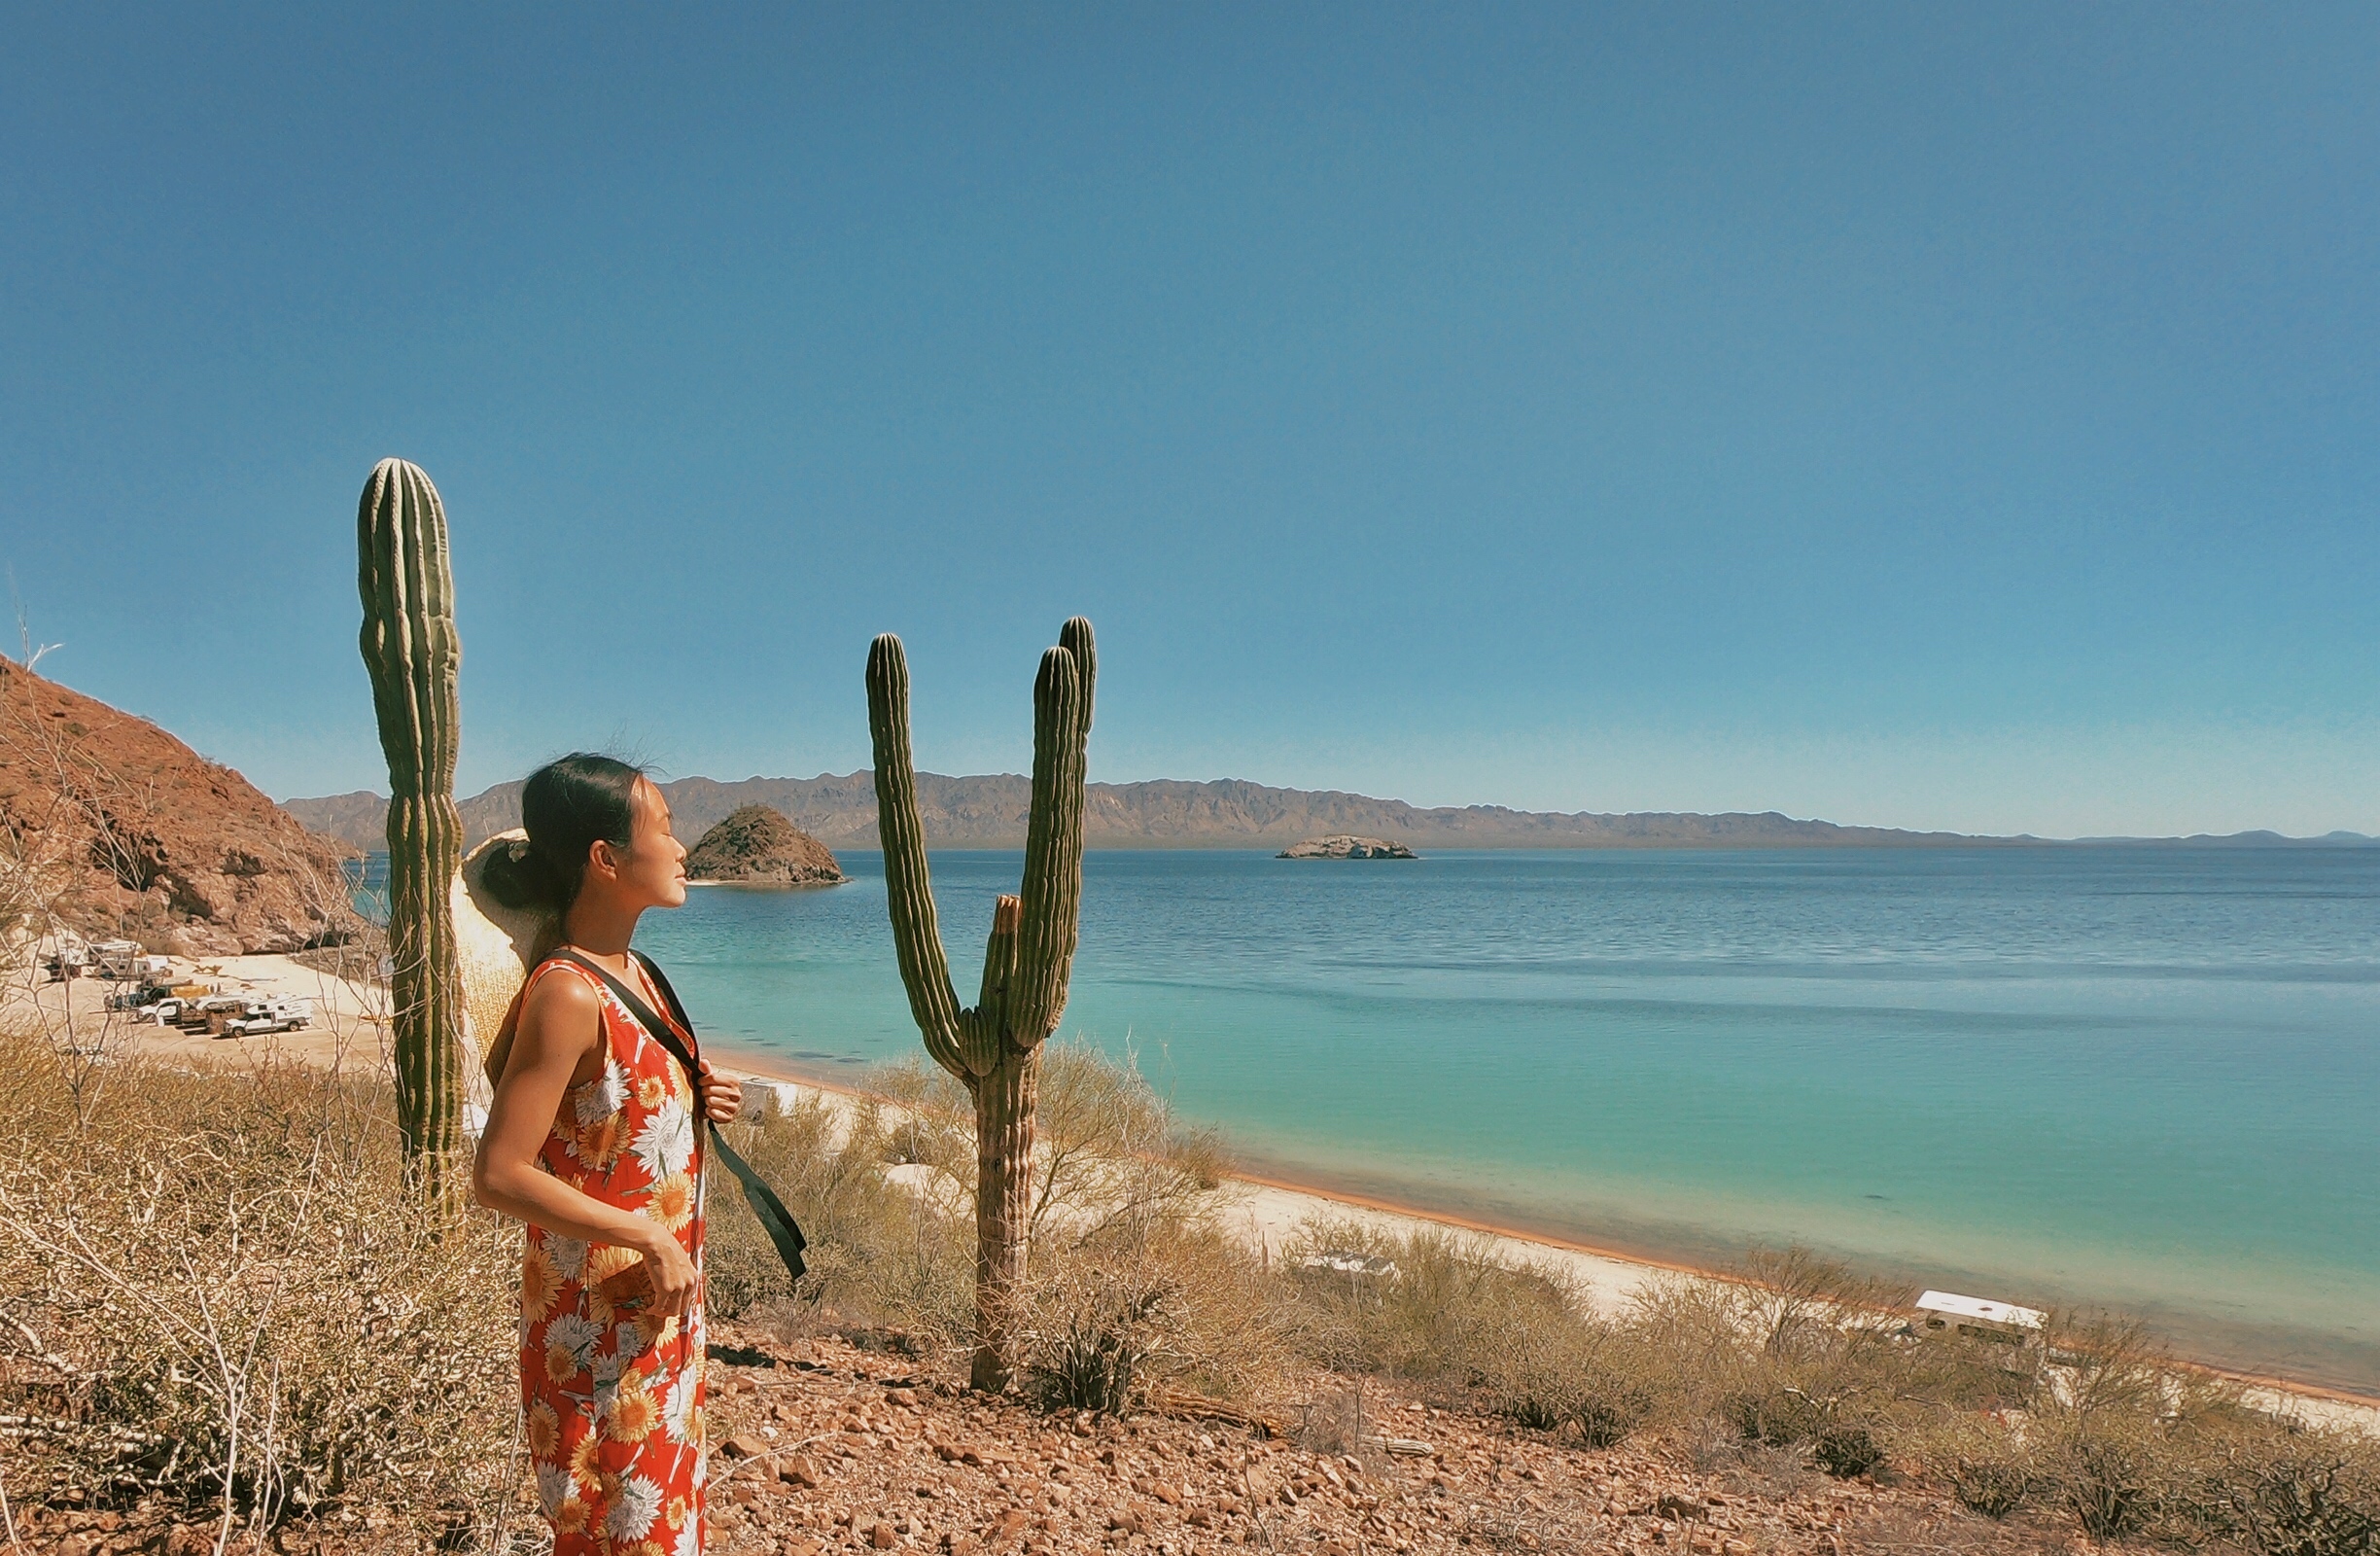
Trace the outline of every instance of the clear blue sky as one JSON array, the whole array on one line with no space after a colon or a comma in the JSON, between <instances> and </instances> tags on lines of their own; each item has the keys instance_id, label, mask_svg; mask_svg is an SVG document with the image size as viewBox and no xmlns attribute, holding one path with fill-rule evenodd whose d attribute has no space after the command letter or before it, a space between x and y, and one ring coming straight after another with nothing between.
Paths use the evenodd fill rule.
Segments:
<instances>
[{"instance_id":1,"label":"clear blue sky","mask_svg":"<svg viewBox=\"0 0 2380 1556\"><path fill-rule=\"evenodd\" d=\"M922 761L946 772L1026 765L1032 658L1072 611L1098 622L1103 665L1095 777L1216 776L1536 808L1771 808L1859 822L2060 834L2380 825L2380 7L2149 5L1464 7L261 9L11 7L0 62L0 546L49 673L167 725L281 796L385 785L354 638L352 506L379 456L421 462L449 503L463 631L466 793L579 743L630 744L682 775L802 774L865 764L864 647L887 628L911 644Z\"/></svg>"}]
</instances>

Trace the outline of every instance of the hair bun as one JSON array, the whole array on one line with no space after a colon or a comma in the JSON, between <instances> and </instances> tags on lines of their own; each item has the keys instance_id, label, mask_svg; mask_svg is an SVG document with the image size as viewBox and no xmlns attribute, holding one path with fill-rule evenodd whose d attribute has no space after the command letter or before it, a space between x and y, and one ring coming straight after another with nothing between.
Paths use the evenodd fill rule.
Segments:
<instances>
[{"instance_id":1,"label":"hair bun","mask_svg":"<svg viewBox=\"0 0 2380 1556\"><path fill-rule=\"evenodd\" d=\"M502 905L516 910L554 910L561 905L560 883L548 861L533 842L525 838L513 840L504 848L491 853L482 868L482 880Z\"/></svg>"}]
</instances>

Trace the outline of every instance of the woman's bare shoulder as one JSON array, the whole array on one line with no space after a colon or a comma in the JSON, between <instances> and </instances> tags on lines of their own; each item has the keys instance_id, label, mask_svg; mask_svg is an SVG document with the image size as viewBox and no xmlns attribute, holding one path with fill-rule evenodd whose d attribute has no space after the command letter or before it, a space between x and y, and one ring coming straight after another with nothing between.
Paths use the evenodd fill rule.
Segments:
<instances>
[{"instance_id":1,"label":"woman's bare shoulder","mask_svg":"<svg viewBox=\"0 0 2380 1556\"><path fill-rule=\"evenodd\" d=\"M602 999L588 978L568 970L568 964L551 963L541 969L522 1003L520 1023L523 1028L562 1034L585 1032L591 1035L600 1019Z\"/></svg>"}]
</instances>

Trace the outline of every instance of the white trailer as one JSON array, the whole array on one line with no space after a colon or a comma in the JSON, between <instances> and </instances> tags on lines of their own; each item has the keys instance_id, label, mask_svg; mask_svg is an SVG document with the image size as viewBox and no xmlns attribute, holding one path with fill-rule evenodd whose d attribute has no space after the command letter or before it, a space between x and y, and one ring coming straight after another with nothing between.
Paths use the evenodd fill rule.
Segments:
<instances>
[{"instance_id":1,"label":"white trailer","mask_svg":"<svg viewBox=\"0 0 2380 1556\"><path fill-rule=\"evenodd\" d=\"M274 996L266 999L241 1002L237 1010L210 1011L209 1030L217 1037L246 1037L305 1028L311 1024L314 1012L311 999L296 996Z\"/></svg>"},{"instance_id":2,"label":"white trailer","mask_svg":"<svg viewBox=\"0 0 2380 1556\"><path fill-rule=\"evenodd\" d=\"M2006 1302L1931 1290L1922 1292L1914 1306L1923 1316L1924 1328L1934 1331L1953 1330L1968 1337L1993 1340L2001 1343L2029 1344L2039 1341L2046 1332L2048 1315L2041 1311Z\"/></svg>"}]
</instances>

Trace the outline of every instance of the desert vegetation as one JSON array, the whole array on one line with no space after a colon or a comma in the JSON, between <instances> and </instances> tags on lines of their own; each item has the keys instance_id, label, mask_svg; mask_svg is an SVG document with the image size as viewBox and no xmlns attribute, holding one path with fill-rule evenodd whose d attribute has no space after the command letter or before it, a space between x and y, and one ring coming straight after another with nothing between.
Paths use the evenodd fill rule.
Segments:
<instances>
[{"instance_id":1,"label":"desert vegetation","mask_svg":"<svg viewBox=\"0 0 2380 1556\"><path fill-rule=\"evenodd\" d=\"M909 679L904 649L896 635L882 634L871 647L866 677L887 898L901 976L928 1053L968 1094L974 1118L977 1244L975 1289L977 1344L971 1375L977 1388L1001 1389L1012 1377L1028 1295L1028 1251L1039 1214L1033 1203L1033 1167L1041 1049L1063 1015L1078 935L1087 742L1095 704L1096 654L1090 621L1074 617L1062 626L1059 643L1044 653L1034 686L1034 755L1024 875L1019 895L998 898L975 1006L960 1006L942 943L918 801L909 729Z\"/></svg>"},{"instance_id":2,"label":"desert vegetation","mask_svg":"<svg viewBox=\"0 0 2380 1556\"><path fill-rule=\"evenodd\" d=\"M1593 1313L1550 1270L1509 1266L1464 1237L1319 1222L1268 1257L1232 1239L1215 1210L1229 1192L1216 1141L1181 1127L1136 1071L1064 1043L1044 1052L1032 1212L1034 1260L1015 1317L1016 1400L1060 1423L1185 1410L1246 1437L1277 1433L1329 1454L1375 1452L1396 1435L1364 1413L1400 1397L1493 1435L1586 1455L1651 1455L1688 1476L1785 1486L1896 1482L1934 1500L1973 1549L2090 1542L2331 1556L2380 1549L2380 1460L2369 1441L2307 1429L2246 1408L2234 1388L2169 1362L2135 1330L2105 1319L2061 1318L2047 1360L1973 1340L1914 1337L1896 1294L1799 1251L1753 1255L1732 1282L1673 1277L1623 1313ZM58 1056L36 1033L0 1039L14 1083L0 1104L0 1476L10 1531L87 1528L92 1549L247 1550L269 1530L276 1549L530 1549L541 1537L514 1426L516 1232L488 1217L427 1218L406 1183L394 1093L385 1080L283 1065L188 1074L129 1055L80 1108ZM881 1099L839 1108L814 1098L735 1130L812 1234L813 1269L795 1289L740 1201L714 1196L711 1308L726 1326L783 1338L848 1336L957 1387L975 1345L971 1107L955 1079L922 1066L887 1074Z\"/></svg>"}]
</instances>

